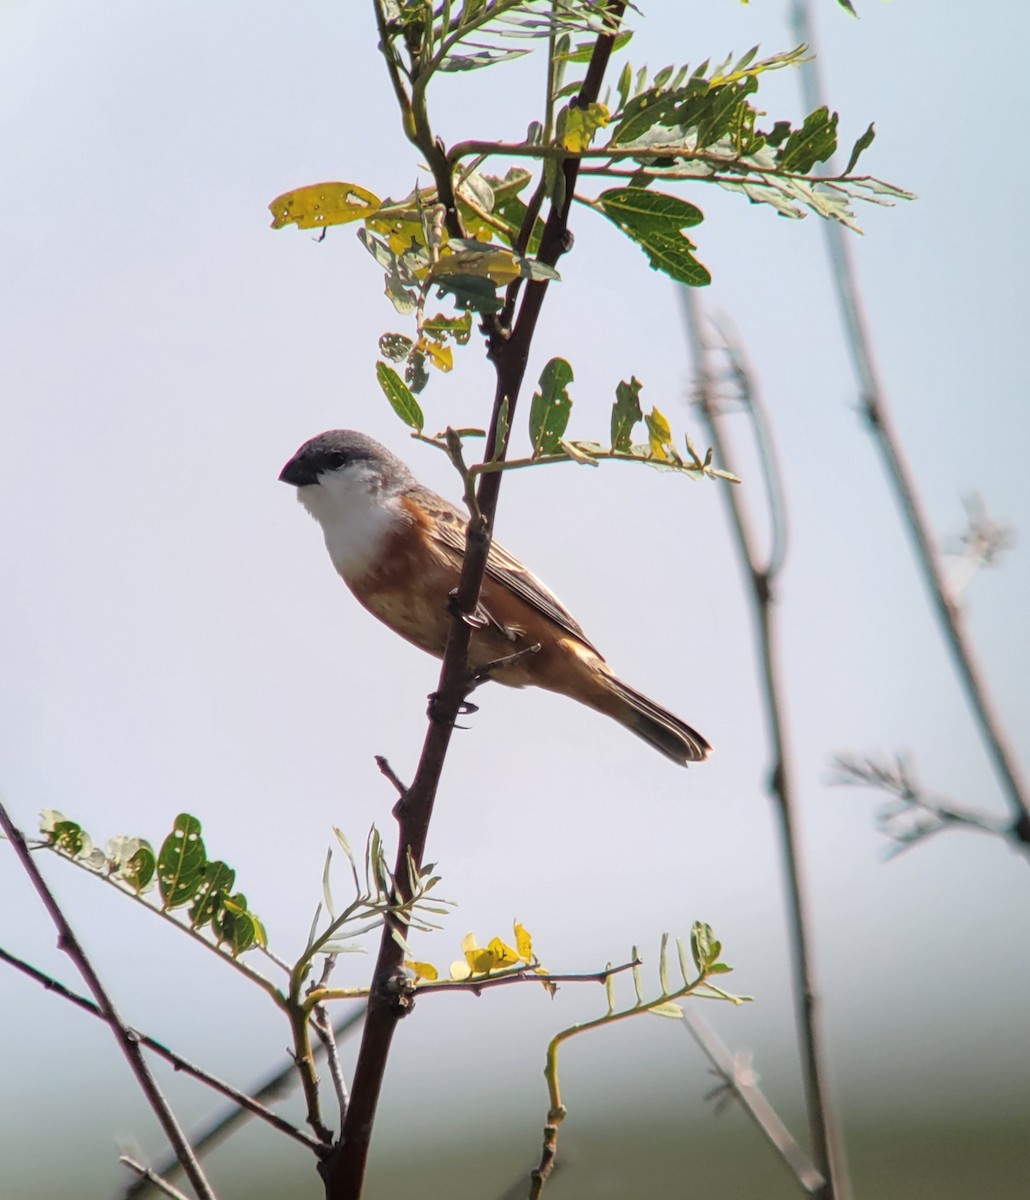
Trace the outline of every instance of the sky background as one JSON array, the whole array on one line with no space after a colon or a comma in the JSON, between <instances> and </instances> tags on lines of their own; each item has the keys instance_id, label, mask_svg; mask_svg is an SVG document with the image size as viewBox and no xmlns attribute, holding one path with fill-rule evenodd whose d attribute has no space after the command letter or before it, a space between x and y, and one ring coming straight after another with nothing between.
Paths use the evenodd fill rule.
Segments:
<instances>
[{"instance_id":1,"label":"sky background","mask_svg":"<svg viewBox=\"0 0 1030 1200\"><path fill-rule=\"evenodd\" d=\"M279 954L294 956L312 919L333 824L360 844L373 821L390 837L392 793L371 758L384 753L402 778L414 773L438 666L363 613L332 571L318 530L275 477L300 443L326 427L359 427L388 444L432 487L458 498L445 456L411 442L374 383L377 337L405 326L381 294L381 273L348 230L271 232L266 203L291 187L338 178L401 197L419 177L377 56L370 6L313 0L301 12L259 2L7 3L0 10L0 263L8 297L0 333L0 523L5 618L0 623L0 794L25 830L50 806L78 820L100 841L119 832L160 840L182 809L201 817L210 855L228 858ZM792 223L714 187L682 193L706 212L694 238L715 279L704 301L732 321L758 375L784 461L792 539L778 607L820 985L837 1093L846 1119L1027 1110L1030 911L1025 862L992 838L954 832L885 865L871 796L826 786L832 754L909 752L928 787L999 814L1005 809L949 666L872 446L861 425L816 217ZM619 673L696 726L717 749L710 763L685 773L599 717L557 697L493 688L452 748L429 844L457 913L416 950L445 966L470 928L484 940L522 920L552 970L593 970L638 946L652 966L660 935L711 922L750 1007L704 1010L731 1045L751 1048L773 1103L796 1110L797 1078L777 832L763 785L769 765L746 602L717 487L646 470L568 468L512 473L502 489L497 536L556 590ZM862 2L857 22L827 0L817 6L823 73L846 147L875 119L879 135L863 167L920 195L916 203L859 212L866 235L852 241L882 374L934 528L944 542L963 531L962 496L974 491L1021 536L999 570L980 573L961 596L973 638L1017 751L1027 759L1027 659L1026 284L1030 254L1017 217L1029 170L1010 142L1025 85L1008 54L1030 34L1021 6ZM104 1028L10 970L0 971L0 1157L14 1198L56 1192L73 1160L80 1196L108 1196L121 1177L116 1146L160 1155L161 1140ZM387 1156L480 1114L498 1158L516 1171L534 1152L547 1101L540 1076L547 1037L603 1010L601 991L565 988L553 1003L532 988L483 997L425 997L397 1040L373 1154ZM68 865L45 858L44 868L129 1021L243 1086L281 1059L287 1034L265 997L142 910ZM550 288L528 378L556 353L574 364L572 436L604 436L616 382L635 374L678 431L698 431L677 294L614 227L579 208L561 285ZM702 1122L703 1060L673 1022L640 1020L569 1047L562 1082L575 1119L656 1105ZM794 45L784 5L653 1L626 53L652 69L762 47L763 56ZM443 138L521 138L543 90L540 60L444 79L430 99ZM12 855L0 852L0 945L81 987ZM423 396L429 427L485 423L493 383L476 340ZM795 72L766 76L757 103L775 117L804 117ZM211 1110L208 1097L174 1079L169 1090L187 1122ZM362 983L371 961L354 956L336 970L339 985Z\"/></svg>"}]
</instances>

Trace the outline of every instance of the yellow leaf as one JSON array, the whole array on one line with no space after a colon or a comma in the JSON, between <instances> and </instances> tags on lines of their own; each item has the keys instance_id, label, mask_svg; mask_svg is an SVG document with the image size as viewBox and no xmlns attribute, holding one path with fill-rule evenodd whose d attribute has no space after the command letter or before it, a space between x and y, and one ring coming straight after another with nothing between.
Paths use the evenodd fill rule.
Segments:
<instances>
[{"instance_id":1,"label":"yellow leaf","mask_svg":"<svg viewBox=\"0 0 1030 1200\"><path fill-rule=\"evenodd\" d=\"M381 201L375 194L357 185L346 183L328 182L303 187L283 194L271 202L269 209L273 216L272 229L279 229L292 222L302 229L313 228L346 223L368 217L380 207Z\"/></svg>"},{"instance_id":2,"label":"yellow leaf","mask_svg":"<svg viewBox=\"0 0 1030 1200\"><path fill-rule=\"evenodd\" d=\"M684 1015L682 1007L678 1004L672 1001L668 1001L661 1004L650 1007L647 1011L655 1015L676 1019L680 1018Z\"/></svg>"},{"instance_id":3,"label":"yellow leaf","mask_svg":"<svg viewBox=\"0 0 1030 1200\"><path fill-rule=\"evenodd\" d=\"M472 970L468 963L463 961L456 961L451 963L450 972L450 978L456 981L463 981L468 979L472 975Z\"/></svg>"},{"instance_id":4,"label":"yellow leaf","mask_svg":"<svg viewBox=\"0 0 1030 1200\"><path fill-rule=\"evenodd\" d=\"M472 951L466 951L466 960L473 974L487 974L497 965L496 955L489 949L478 948Z\"/></svg>"},{"instance_id":5,"label":"yellow leaf","mask_svg":"<svg viewBox=\"0 0 1030 1200\"><path fill-rule=\"evenodd\" d=\"M516 965L520 960L520 955L511 947L501 941L498 937L494 937L489 944L488 949L494 956L496 960L496 966L502 967Z\"/></svg>"},{"instance_id":6,"label":"yellow leaf","mask_svg":"<svg viewBox=\"0 0 1030 1200\"><path fill-rule=\"evenodd\" d=\"M672 448L672 434L668 419L654 406L649 414L645 415L645 421L648 431L650 448L652 456L666 461L673 456L670 452Z\"/></svg>"},{"instance_id":7,"label":"yellow leaf","mask_svg":"<svg viewBox=\"0 0 1030 1200\"><path fill-rule=\"evenodd\" d=\"M438 979L438 972L433 964L409 960L405 960L404 966L415 974L416 978L432 982Z\"/></svg>"},{"instance_id":8,"label":"yellow leaf","mask_svg":"<svg viewBox=\"0 0 1030 1200\"><path fill-rule=\"evenodd\" d=\"M453 351L451 347L444 345L422 336L417 343L417 349L428 356L433 365L444 372L449 372L453 367Z\"/></svg>"},{"instance_id":9,"label":"yellow leaf","mask_svg":"<svg viewBox=\"0 0 1030 1200\"><path fill-rule=\"evenodd\" d=\"M514 926L515 940L519 958L529 963L533 958L532 939L530 934L521 923L516 922Z\"/></svg>"},{"instance_id":10,"label":"yellow leaf","mask_svg":"<svg viewBox=\"0 0 1030 1200\"><path fill-rule=\"evenodd\" d=\"M521 270L518 260L510 251L491 245L481 250L465 250L443 255L435 265L432 273L434 277L464 275L488 279L497 286L504 286L521 276Z\"/></svg>"},{"instance_id":11,"label":"yellow leaf","mask_svg":"<svg viewBox=\"0 0 1030 1200\"><path fill-rule=\"evenodd\" d=\"M584 107L571 107L566 112L562 142L565 148L575 153L582 153L588 149L594 136L598 129L609 124L611 114L605 105L598 103L592 103Z\"/></svg>"}]
</instances>

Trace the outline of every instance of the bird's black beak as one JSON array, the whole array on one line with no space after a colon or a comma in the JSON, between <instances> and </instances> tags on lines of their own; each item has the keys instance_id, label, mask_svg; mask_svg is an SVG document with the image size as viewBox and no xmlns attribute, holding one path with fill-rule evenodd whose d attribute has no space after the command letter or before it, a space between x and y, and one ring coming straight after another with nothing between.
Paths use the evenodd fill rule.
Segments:
<instances>
[{"instance_id":1,"label":"bird's black beak","mask_svg":"<svg viewBox=\"0 0 1030 1200\"><path fill-rule=\"evenodd\" d=\"M302 455L297 455L286 464L278 476L279 480L299 488L312 485L318 483L318 473L311 461Z\"/></svg>"}]
</instances>

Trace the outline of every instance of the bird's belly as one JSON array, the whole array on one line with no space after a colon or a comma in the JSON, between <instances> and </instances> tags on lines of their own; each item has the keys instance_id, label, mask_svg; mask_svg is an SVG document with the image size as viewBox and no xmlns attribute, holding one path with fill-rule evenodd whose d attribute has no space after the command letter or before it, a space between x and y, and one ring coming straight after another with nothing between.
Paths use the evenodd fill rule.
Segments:
<instances>
[{"instance_id":1,"label":"bird's belly","mask_svg":"<svg viewBox=\"0 0 1030 1200\"><path fill-rule=\"evenodd\" d=\"M404 588L382 587L355 593L364 606L396 633L436 657L443 657L450 619L447 608L448 587L438 592L422 588Z\"/></svg>"},{"instance_id":2,"label":"bird's belly","mask_svg":"<svg viewBox=\"0 0 1030 1200\"><path fill-rule=\"evenodd\" d=\"M400 636L439 659L443 656L453 619L449 603L450 595L459 583L459 574L442 565L421 562L417 588L399 576L395 569L366 576L349 586L364 607ZM505 658L538 641L546 643L542 659L550 658L547 651L554 634L542 629L525 629L525 605L487 581L483 596L491 615L499 624L491 623L473 628L469 648L469 661L474 668ZM495 676L500 682L519 687L536 681L532 676L538 668L537 655L532 665L524 664L500 672ZM546 618L538 617L535 624L550 625Z\"/></svg>"}]
</instances>

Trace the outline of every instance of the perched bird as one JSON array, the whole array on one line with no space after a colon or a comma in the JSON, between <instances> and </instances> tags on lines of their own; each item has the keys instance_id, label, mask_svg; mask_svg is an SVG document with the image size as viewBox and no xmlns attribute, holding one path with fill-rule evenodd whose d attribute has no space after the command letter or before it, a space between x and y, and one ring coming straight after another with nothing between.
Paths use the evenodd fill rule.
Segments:
<instances>
[{"instance_id":1,"label":"perched bird","mask_svg":"<svg viewBox=\"0 0 1030 1200\"><path fill-rule=\"evenodd\" d=\"M459 581L465 546L466 516L457 507L422 485L396 456L364 433L346 430L331 430L308 440L282 469L279 479L297 488L298 499L321 526L333 566L362 605L402 637L438 658L443 656L452 619L447 600ZM493 541L490 549L468 656L474 670L535 645L539 648L498 669L493 677L510 687L536 686L565 695L612 718L674 761L683 765L704 760L711 747L692 727L618 679L561 602L518 560Z\"/></svg>"}]
</instances>

